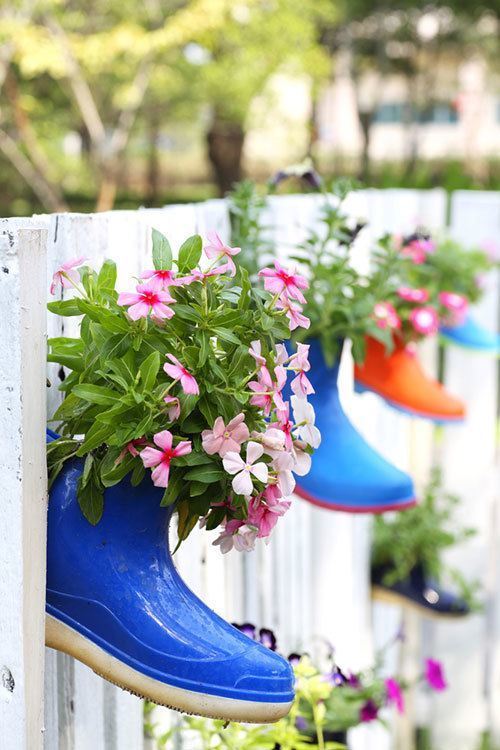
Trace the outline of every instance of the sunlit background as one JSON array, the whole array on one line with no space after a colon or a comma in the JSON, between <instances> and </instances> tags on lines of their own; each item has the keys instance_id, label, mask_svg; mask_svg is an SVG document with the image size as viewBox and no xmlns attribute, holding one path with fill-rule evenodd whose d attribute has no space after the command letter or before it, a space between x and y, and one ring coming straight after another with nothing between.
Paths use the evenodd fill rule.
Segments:
<instances>
[{"instance_id":1,"label":"sunlit background","mask_svg":"<svg viewBox=\"0 0 500 750\"><path fill-rule=\"evenodd\" d=\"M322 174L347 174L360 178L365 185L495 189L500 180L499 5L496 1L427 3L398 0L375 2L368 0L167 0L49 0L4 2L0 6L0 210L2 216L70 209L87 211L194 200L223 194L242 174L264 182L279 167L311 157Z\"/></svg>"}]
</instances>

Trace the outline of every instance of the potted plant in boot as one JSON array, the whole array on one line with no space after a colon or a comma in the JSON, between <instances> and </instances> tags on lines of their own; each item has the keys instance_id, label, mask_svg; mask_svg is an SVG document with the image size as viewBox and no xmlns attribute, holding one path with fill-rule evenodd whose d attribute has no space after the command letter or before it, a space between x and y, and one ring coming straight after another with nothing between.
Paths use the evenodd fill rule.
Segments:
<instances>
[{"instance_id":1,"label":"potted plant in boot","mask_svg":"<svg viewBox=\"0 0 500 750\"><path fill-rule=\"evenodd\" d=\"M472 528L457 528L453 523L453 512L459 502L458 498L443 491L439 471L435 470L419 504L407 514L393 518L379 517L375 522L372 555L372 594L374 599L417 610L422 616L459 618L480 607L477 598L478 583L466 579L460 571L445 565L442 558L444 550L461 543L475 534ZM448 577L455 585L455 590L448 589L443 582Z\"/></svg>"},{"instance_id":2,"label":"potted plant in boot","mask_svg":"<svg viewBox=\"0 0 500 750\"><path fill-rule=\"evenodd\" d=\"M428 251L416 256L416 261L407 266L408 276L411 283L417 286L424 285L428 288L439 309L440 315L439 333L442 341L475 351L496 355L500 352L500 338L497 333L479 324L470 310L470 306L476 304L484 294L484 276L498 265L498 250L477 249L464 248L460 243L449 238L433 238L425 232L418 232L401 240L402 253L408 252L414 242L419 241L426 243Z\"/></svg>"},{"instance_id":3,"label":"potted plant in boot","mask_svg":"<svg viewBox=\"0 0 500 750\"><path fill-rule=\"evenodd\" d=\"M49 341L49 360L63 366L67 375L60 386L65 398L53 417L58 434L48 430L47 449L50 480L47 591L47 644L78 658L106 678L135 693L180 710L226 719L267 722L285 715L293 700L293 676L286 660L246 638L197 599L178 576L168 546L168 524L175 511L179 545L197 524L221 531L214 543L223 551L252 549L256 542L267 537L290 505L295 473L307 471L312 450L305 433L299 438L284 394L288 373L281 342L290 331L285 312L277 307L274 295L252 285L246 272L234 264L240 248L227 246L213 233L203 249L201 236L188 238L174 260L167 239L153 229L152 259L131 291L115 292L116 266L108 260L97 273L80 259L65 264L54 274L53 294L63 288L64 298L48 304L52 314L82 317L77 338L59 337Z\"/></svg>"},{"instance_id":4,"label":"potted plant in boot","mask_svg":"<svg viewBox=\"0 0 500 750\"><path fill-rule=\"evenodd\" d=\"M268 289L278 295L278 304L287 310L296 351L289 347L290 363L298 374L292 385L292 402L307 393L316 413L316 423L322 435L321 445L317 445L313 469L298 480L296 492L311 503L328 509L359 513L374 513L411 507L416 500L411 478L386 461L355 429L343 410L338 391L338 375L342 350L346 338L351 341L354 358L360 360L364 358L366 337L370 336L389 347L392 333L378 325L372 312L383 290L372 291L368 280L352 267L350 256L352 245L362 228L362 222L350 220L345 214L344 203L350 189L350 183L341 181L330 187L330 193L325 193L321 213L321 226L310 230L305 241L291 251L291 259L300 262L309 283L306 299L294 279L286 277L278 261L260 272ZM243 227L251 228L253 256L245 263L255 270L268 258L268 239L258 215L263 206L257 193L241 190L232 196L232 205L237 205L234 223L238 232ZM253 218L251 222L240 219L245 213ZM306 300L303 312L294 309ZM304 412L300 419L307 421L309 416Z\"/></svg>"},{"instance_id":5,"label":"potted plant in boot","mask_svg":"<svg viewBox=\"0 0 500 750\"><path fill-rule=\"evenodd\" d=\"M395 245L392 237L386 236L380 240L373 254L373 266L370 276L370 289L380 298L373 309L373 315L379 328L386 330L390 337L389 345L371 336L367 338L365 355L362 361L356 363L355 372L356 390L360 393L371 391L383 398L389 405L400 411L440 423L463 421L465 408L462 402L450 394L438 381L427 374L418 357L418 343L427 337L436 335L439 329L440 311L438 302L426 286L415 286L410 283L408 269L414 265L413 256L407 256Z\"/></svg>"}]
</instances>

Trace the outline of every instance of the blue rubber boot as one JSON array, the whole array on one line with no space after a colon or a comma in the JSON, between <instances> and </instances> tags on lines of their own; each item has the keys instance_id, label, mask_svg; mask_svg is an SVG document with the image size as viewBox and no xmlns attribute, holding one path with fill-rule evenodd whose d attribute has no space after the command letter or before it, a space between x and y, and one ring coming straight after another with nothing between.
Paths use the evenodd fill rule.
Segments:
<instances>
[{"instance_id":1,"label":"blue rubber boot","mask_svg":"<svg viewBox=\"0 0 500 750\"><path fill-rule=\"evenodd\" d=\"M104 513L97 526L92 526L83 516L77 503L76 486L84 463L76 460L67 463L51 489L48 518L46 645L74 656L106 679L140 696L181 711L222 719L250 722L273 722L286 715L294 698L292 669L286 660L250 639L215 614L188 589L176 571L168 547L168 526L172 510L160 507L162 492L146 479L138 488L125 481L106 491ZM48 441L58 436L48 433Z\"/></svg>"},{"instance_id":2,"label":"blue rubber boot","mask_svg":"<svg viewBox=\"0 0 500 750\"><path fill-rule=\"evenodd\" d=\"M454 326L444 326L440 327L440 337L446 342L454 345L495 356L500 356L500 336L478 324L471 315L467 315L465 319L461 324Z\"/></svg>"},{"instance_id":3,"label":"blue rubber boot","mask_svg":"<svg viewBox=\"0 0 500 750\"><path fill-rule=\"evenodd\" d=\"M315 410L317 426L322 435L321 446L313 453L311 471L305 477L297 477L296 494L314 504L328 509L357 513L380 513L392 510L402 510L415 505L414 487L410 477L389 463L372 448L357 431L346 416L340 402L337 383L339 364L332 368L327 367L318 341L311 341L309 359L312 368L307 374L316 392L308 398Z\"/></svg>"}]
</instances>

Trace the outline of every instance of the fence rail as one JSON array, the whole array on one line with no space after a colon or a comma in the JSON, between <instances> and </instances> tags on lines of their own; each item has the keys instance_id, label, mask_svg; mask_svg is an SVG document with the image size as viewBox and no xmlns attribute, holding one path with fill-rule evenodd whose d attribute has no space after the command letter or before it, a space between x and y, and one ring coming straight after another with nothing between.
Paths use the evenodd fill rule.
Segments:
<instances>
[{"instance_id":1,"label":"fence rail","mask_svg":"<svg viewBox=\"0 0 500 750\"><path fill-rule=\"evenodd\" d=\"M1 747L10 750L143 750L141 702L111 685L65 655L46 650L44 692L43 625L46 492L44 449L45 400L51 413L59 401L57 365L45 365L45 335L75 334L75 320L45 316L48 280L56 266L73 256L84 255L97 266L105 256L118 261L121 286L146 266L151 225L164 232L175 248L188 235L214 229L227 238L230 227L226 202L217 200L199 204L92 215L66 214L0 221L0 331L4 355L0 360L1 415L0 420L2 511L0 518L0 558L2 574L0 618L0 707ZM463 496L462 516L480 530L477 538L455 554L455 562L484 583L486 610L461 623L433 625L405 616L409 638L398 659L411 672L420 654L433 654L444 660L451 685L449 693L439 697L411 696L409 711L421 726L429 725L437 750L471 750L487 728L500 738L500 714L492 708L500 702L500 657L499 586L498 466L496 443L498 372L496 361L451 349L446 353L446 383L467 402L469 416L465 425L446 428L442 440L430 425L389 410L373 396L355 396L352 387L352 360L346 350L341 367L341 394L349 415L368 440L399 467L411 471L421 486L434 460L442 463L448 487ZM271 544L250 554L221 556L204 534L194 533L176 555L178 567L191 588L230 621L248 620L276 629L283 651L306 649L323 636L335 645L338 661L355 670L368 664L375 646L385 642L400 625L401 611L380 604L372 608L369 595L370 518L327 512L298 500L278 527ZM356 245L354 260L361 268L368 261L371 238L384 232L406 232L419 223L439 232L449 224L449 231L464 242L500 241L500 195L462 192L453 194L449 213L444 191L366 190L351 196L348 207L353 216L365 216L370 226ZM318 219L318 196L285 196L270 198L266 222L273 230L278 254L283 256ZM353 730L350 740L353 750L403 750L411 747L409 721L399 723L392 732L372 727ZM491 328L498 322L498 279L492 277L476 316ZM423 355L429 368L435 370L436 346L425 346ZM166 723L172 716L165 709L156 717Z\"/></svg>"}]
</instances>

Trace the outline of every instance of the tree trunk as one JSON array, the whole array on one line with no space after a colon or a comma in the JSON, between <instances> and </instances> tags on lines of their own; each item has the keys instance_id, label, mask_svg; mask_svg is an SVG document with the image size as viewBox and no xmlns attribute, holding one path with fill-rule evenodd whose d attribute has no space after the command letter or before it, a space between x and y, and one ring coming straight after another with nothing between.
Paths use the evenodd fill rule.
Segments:
<instances>
[{"instance_id":1,"label":"tree trunk","mask_svg":"<svg viewBox=\"0 0 500 750\"><path fill-rule=\"evenodd\" d=\"M366 111L360 111L358 113L362 131L363 140L361 158L360 172L359 177L362 182L367 182L370 175L370 153L371 129L374 117L374 113L372 110Z\"/></svg>"},{"instance_id":2,"label":"tree trunk","mask_svg":"<svg viewBox=\"0 0 500 750\"><path fill-rule=\"evenodd\" d=\"M208 158L211 164L220 195L224 196L242 177L242 156L245 134L243 127L240 123L235 123L224 121L215 117L206 136Z\"/></svg>"}]
</instances>

